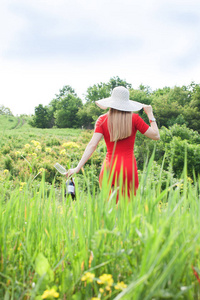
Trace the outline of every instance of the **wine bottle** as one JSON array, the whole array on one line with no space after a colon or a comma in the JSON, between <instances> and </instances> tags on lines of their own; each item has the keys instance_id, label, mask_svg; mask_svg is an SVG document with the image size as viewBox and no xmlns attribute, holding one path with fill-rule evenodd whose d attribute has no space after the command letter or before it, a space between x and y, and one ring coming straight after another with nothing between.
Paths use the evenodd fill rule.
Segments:
<instances>
[{"instance_id":1,"label":"wine bottle","mask_svg":"<svg viewBox=\"0 0 200 300\"><path fill-rule=\"evenodd\" d=\"M74 180L75 179L71 178L70 179L66 181L66 194L71 195L71 196L74 201L75 197L75 185Z\"/></svg>"}]
</instances>

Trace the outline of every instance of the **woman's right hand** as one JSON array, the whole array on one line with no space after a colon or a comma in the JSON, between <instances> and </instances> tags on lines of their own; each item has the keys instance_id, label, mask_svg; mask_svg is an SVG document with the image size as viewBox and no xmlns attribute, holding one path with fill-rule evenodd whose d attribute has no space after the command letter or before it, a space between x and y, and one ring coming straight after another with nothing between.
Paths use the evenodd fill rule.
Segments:
<instances>
[{"instance_id":1,"label":"woman's right hand","mask_svg":"<svg viewBox=\"0 0 200 300\"><path fill-rule=\"evenodd\" d=\"M77 168L71 168L73 169L69 169L66 174L67 178L71 176L76 173L78 173L78 172Z\"/></svg>"},{"instance_id":2,"label":"woman's right hand","mask_svg":"<svg viewBox=\"0 0 200 300\"><path fill-rule=\"evenodd\" d=\"M151 105L144 105L143 108L144 112L148 115L153 113L153 110Z\"/></svg>"}]
</instances>

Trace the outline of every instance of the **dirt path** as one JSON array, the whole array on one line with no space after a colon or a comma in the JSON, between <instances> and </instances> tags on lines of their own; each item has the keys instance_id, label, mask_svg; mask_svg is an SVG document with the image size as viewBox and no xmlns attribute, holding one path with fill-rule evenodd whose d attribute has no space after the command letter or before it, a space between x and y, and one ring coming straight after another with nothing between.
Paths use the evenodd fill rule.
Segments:
<instances>
[{"instance_id":1,"label":"dirt path","mask_svg":"<svg viewBox=\"0 0 200 300\"><path fill-rule=\"evenodd\" d=\"M14 128L11 129L18 129L22 127L25 123L25 120L23 119L18 118L18 122Z\"/></svg>"},{"instance_id":2,"label":"dirt path","mask_svg":"<svg viewBox=\"0 0 200 300\"><path fill-rule=\"evenodd\" d=\"M20 122L20 118L18 118L18 122L15 127L11 128L14 129L15 129L19 126Z\"/></svg>"}]
</instances>

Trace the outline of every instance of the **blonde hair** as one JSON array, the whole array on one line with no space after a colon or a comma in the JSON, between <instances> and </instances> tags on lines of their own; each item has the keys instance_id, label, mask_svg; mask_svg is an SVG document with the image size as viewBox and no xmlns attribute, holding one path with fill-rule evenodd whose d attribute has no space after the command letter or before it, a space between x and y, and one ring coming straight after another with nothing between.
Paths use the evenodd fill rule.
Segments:
<instances>
[{"instance_id":1,"label":"blonde hair","mask_svg":"<svg viewBox=\"0 0 200 300\"><path fill-rule=\"evenodd\" d=\"M111 142L119 140L121 140L130 136L132 132L132 112L121 111L111 108L110 107L108 114L108 128L110 136L110 140Z\"/></svg>"}]
</instances>

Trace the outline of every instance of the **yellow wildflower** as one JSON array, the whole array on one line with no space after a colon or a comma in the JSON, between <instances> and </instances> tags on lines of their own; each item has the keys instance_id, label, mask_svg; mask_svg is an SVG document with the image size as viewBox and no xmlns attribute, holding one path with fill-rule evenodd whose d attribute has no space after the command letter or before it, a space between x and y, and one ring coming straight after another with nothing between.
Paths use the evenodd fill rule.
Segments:
<instances>
[{"instance_id":1,"label":"yellow wildflower","mask_svg":"<svg viewBox=\"0 0 200 300\"><path fill-rule=\"evenodd\" d=\"M187 177L187 181L191 183L192 185L193 181L190 177L189 177Z\"/></svg>"},{"instance_id":2,"label":"yellow wildflower","mask_svg":"<svg viewBox=\"0 0 200 300\"><path fill-rule=\"evenodd\" d=\"M109 287L113 285L113 281L114 282L111 274L102 274L104 275L100 276L98 281L96 282L99 284L104 284L106 285L106 289L109 290Z\"/></svg>"},{"instance_id":3,"label":"yellow wildflower","mask_svg":"<svg viewBox=\"0 0 200 300\"><path fill-rule=\"evenodd\" d=\"M101 294L105 291L104 290L103 288L100 288L99 291Z\"/></svg>"},{"instance_id":4,"label":"yellow wildflower","mask_svg":"<svg viewBox=\"0 0 200 300\"><path fill-rule=\"evenodd\" d=\"M37 157L37 154L36 153L32 153L31 156L36 157Z\"/></svg>"},{"instance_id":5,"label":"yellow wildflower","mask_svg":"<svg viewBox=\"0 0 200 300\"><path fill-rule=\"evenodd\" d=\"M15 154L17 156L21 155L20 154L20 151L16 151Z\"/></svg>"},{"instance_id":6,"label":"yellow wildflower","mask_svg":"<svg viewBox=\"0 0 200 300\"><path fill-rule=\"evenodd\" d=\"M148 213L149 209L147 204L144 205L145 209L145 212Z\"/></svg>"},{"instance_id":7,"label":"yellow wildflower","mask_svg":"<svg viewBox=\"0 0 200 300\"><path fill-rule=\"evenodd\" d=\"M66 143L64 143L63 142L62 147L67 147L68 145L67 141Z\"/></svg>"},{"instance_id":8,"label":"yellow wildflower","mask_svg":"<svg viewBox=\"0 0 200 300\"><path fill-rule=\"evenodd\" d=\"M42 149L40 145L37 145L35 149L36 151L40 151Z\"/></svg>"},{"instance_id":9,"label":"yellow wildflower","mask_svg":"<svg viewBox=\"0 0 200 300\"><path fill-rule=\"evenodd\" d=\"M178 187L182 187L184 185L180 183L177 183L176 186Z\"/></svg>"},{"instance_id":10,"label":"yellow wildflower","mask_svg":"<svg viewBox=\"0 0 200 300\"><path fill-rule=\"evenodd\" d=\"M82 276L81 281L83 281L92 282L95 276L93 273L87 272Z\"/></svg>"},{"instance_id":11,"label":"yellow wildflower","mask_svg":"<svg viewBox=\"0 0 200 300\"><path fill-rule=\"evenodd\" d=\"M90 300L100 300L100 298L98 297L92 297L92 299Z\"/></svg>"},{"instance_id":12,"label":"yellow wildflower","mask_svg":"<svg viewBox=\"0 0 200 300\"><path fill-rule=\"evenodd\" d=\"M9 170L5 169L3 172L4 175L5 173L5 175L9 173Z\"/></svg>"},{"instance_id":13,"label":"yellow wildflower","mask_svg":"<svg viewBox=\"0 0 200 300\"><path fill-rule=\"evenodd\" d=\"M58 298L59 297L59 293L57 292L56 291L53 287L52 289L44 291L43 296L42 294L42 299L46 299L54 297L54 298Z\"/></svg>"},{"instance_id":14,"label":"yellow wildflower","mask_svg":"<svg viewBox=\"0 0 200 300\"><path fill-rule=\"evenodd\" d=\"M20 182L20 186L19 190L22 191L24 186L28 183L25 182Z\"/></svg>"},{"instance_id":15,"label":"yellow wildflower","mask_svg":"<svg viewBox=\"0 0 200 300\"><path fill-rule=\"evenodd\" d=\"M39 171L40 172L42 173L46 171L45 170L44 168L40 168Z\"/></svg>"},{"instance_id":16,"label":"yellow wildflower","mask_svg":"<svg viewBox=\"0 0 200 300\"><path fill-rule=\"evenodd\" d=\"M38 141L32 140L31 143L33 143L35 147L39 146L40 144L40 142Z\"/></svg>"},{"instance_id":17,"label":"yellow wildflower","mask_svg":"<svg viewBox=\"0 0 200 300\"><path fill-rule=\"evenodd\" d=\"M115 289L118 290L122 290L126 288L128 286L122 281L120 282L118 282L116 286L115 284Z\"/></svg>"},{"instance_id":18,"label":"yellow wildflower","mask_svg":"<svg viewBox=\"0 0 200 300\"><path fill-rule=\"evenodd\" d=\"M67 142L63 143L62 147L69 148L79 148L79 145L77 143L73 142Z\"/></svg>"},{"instance_id":19,"label":"yellow wildflower","mask_svg":"<svg viewBox=\"0 0 200 300\"><path fill-rule=\"evenodd\" d=\"M66 154L66 150L64 149L63 148L60 152L60 155L65 155Z\"/></svg>"},{"instance_id":20,"label":"yellow wildflower","mask_svg":"<svg viewBox=\"0 0 200 300\"><path fill-rule=\"evenodd\" d=\"M24 147L27 149L31 148L30 147L30 144L26 144Z\"/></svg>"},{"instance_id":21,"label":"yellow wildflower","mask_svg":"<svg viewBox=\"0 0 200 300\"><path fill-rule=\"evenodd\" d=\"M52 149L50 147L46 147L45 150L45 152L50 153Z\"/></svg>"}]
</instances>

